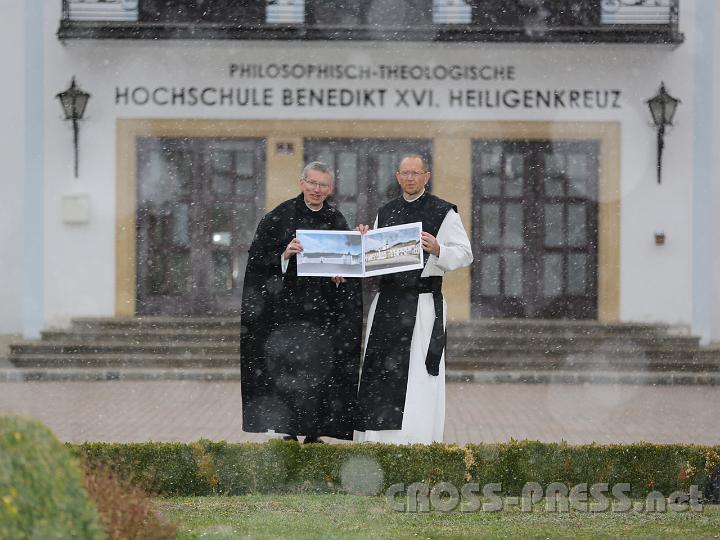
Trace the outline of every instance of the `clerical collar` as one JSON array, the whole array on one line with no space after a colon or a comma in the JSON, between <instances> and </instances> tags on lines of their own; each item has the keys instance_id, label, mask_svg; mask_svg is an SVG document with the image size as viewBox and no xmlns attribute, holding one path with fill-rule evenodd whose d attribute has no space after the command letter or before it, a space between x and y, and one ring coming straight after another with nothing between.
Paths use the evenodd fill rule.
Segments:
<instances>
[{"instance_id":1,"label":"clerical collar","mask_svg":"<svg viewBox=\"0 0 720 540\"><path fill-rule=\"evenodd\" d=\"M414 202L420 199L425 193L425 189L423 187L423 191L417 196L409 200L403 192L403 198L405 202L410 203Z\"/></svg>"},{"instance_id":2,"label":"clerical collar","mask_svg":"<svg viewBox=\"0 0 720 540\"><path fill-rule=\"evenodd\" d=\"M314 212L318 212L322 210L323 208L322 204L321 207L317 209L312 208L305 200L303 197L303 201L306 207L310 210Z\"/></svg>"}]
</instances>

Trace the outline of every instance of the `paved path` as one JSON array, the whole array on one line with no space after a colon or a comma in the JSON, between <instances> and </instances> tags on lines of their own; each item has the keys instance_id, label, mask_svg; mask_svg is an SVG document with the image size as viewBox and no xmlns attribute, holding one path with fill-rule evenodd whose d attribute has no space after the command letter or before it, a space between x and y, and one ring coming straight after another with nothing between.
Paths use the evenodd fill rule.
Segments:
<instances>
[{"instance_id":1,"label":"paved path","mask_svg":"<svg viewBox=\"0 0 720 540\"><path fill-rule=\"evenodd\" d=\"M447 443L502 442L511 438L578 443L620 443L642 441L720 444L720 386L682 386L473 384L450 383L448 387L445 438ZM64 382L0 383L0 414L11 413L34 416L46 422L63 441L192 441L201 438L232 441L264 441L269 436L242 433L240 419L240 386L238 382L144 381L140 382Z\"/></svg>"}]
</instances>

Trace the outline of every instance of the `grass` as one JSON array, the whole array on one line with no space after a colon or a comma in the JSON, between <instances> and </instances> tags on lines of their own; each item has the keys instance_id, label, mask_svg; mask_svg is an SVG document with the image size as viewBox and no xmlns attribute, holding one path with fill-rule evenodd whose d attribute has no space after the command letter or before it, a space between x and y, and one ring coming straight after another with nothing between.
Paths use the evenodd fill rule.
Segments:
<instances>
[{"instance_id":1,"label":"grass","mask_svg":"<svg viewBox=\"0 0 720 540\"><path fill-rule=\"evenodd\" d=\"M494 512L463 513L459 512L404 513L391 510L383 497L365 497L346 495L305 495L261 495L226 497L158 498L154 502L164 515L178 523L178 539L224 540L238 538L268 539L289 538L296 540L321 538L348 539L402 538L406 539L467 538L653 538L720 538L720 507L707 505L702 512L685 512L649 513L635 512L619 513L607 512L597 513L581 512L559 513L545 512L540 505L531 513L522 512L517 508Z\"/></svg>"}]
</instances>

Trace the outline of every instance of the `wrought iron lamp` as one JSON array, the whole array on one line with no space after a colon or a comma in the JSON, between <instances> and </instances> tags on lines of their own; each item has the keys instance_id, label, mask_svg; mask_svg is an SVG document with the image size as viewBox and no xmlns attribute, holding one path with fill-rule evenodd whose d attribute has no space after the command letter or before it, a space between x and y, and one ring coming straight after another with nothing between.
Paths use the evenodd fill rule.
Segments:
<instances>
[{"instance_id":1,"label":"wrought iron lamp","mask_svg":"<svg viewBox=\"0 0 720 540\"><path fill-rule=\"evenodd\" d=\"M672 121L676 111L676 107L681 101L668 94L662 82L658 94L646 101L651 113L653 121L658 133L657 142L657 176L658 184L661 183L662 154L664 146L665 126L672 126Z\"/></svg>"},{"instance_id":2,"label":"wrought iron lamp","mask_svg":"<svg viewBox=\"0 0 720 540\"><path fill-rule=\"evenodd\" d=\"M60 100L66 120L71 120L73 124L74 144L75 170L75 178L78 178L78 138L79 130L78 121L83 118L85 110L90 94L77 87L74 75L70 86L62 92L58 93L56 97Z\"/></svg>"}]
</instances>

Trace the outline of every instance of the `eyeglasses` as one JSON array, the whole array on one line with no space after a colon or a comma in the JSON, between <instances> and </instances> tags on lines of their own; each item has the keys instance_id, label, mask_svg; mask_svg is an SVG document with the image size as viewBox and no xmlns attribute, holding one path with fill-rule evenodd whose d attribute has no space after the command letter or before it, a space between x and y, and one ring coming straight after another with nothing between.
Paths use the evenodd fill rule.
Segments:
<instances>
[{"instance_id":1,"label":"eyeglasses","mask_svg":"<svg viewBox=\"0 0 720 540\"><path fill-rule=\"evenodd\" d=\"M326 191L330 189L331 185L310 180L302 178L304 179L301 180L313 189L318 188L323 191Z\"/></svg>"},{"instance_id":2,"label":"eyeglasses","mask_svg":"<svg viewBox=\"0 0 720 540\"><path fill-rule=\"evenodd\" d=\"M426 174L427 174L428 171L397 171L397 173L400 177L407 178L418 178Z\"/></svg>"}]
</instances>

